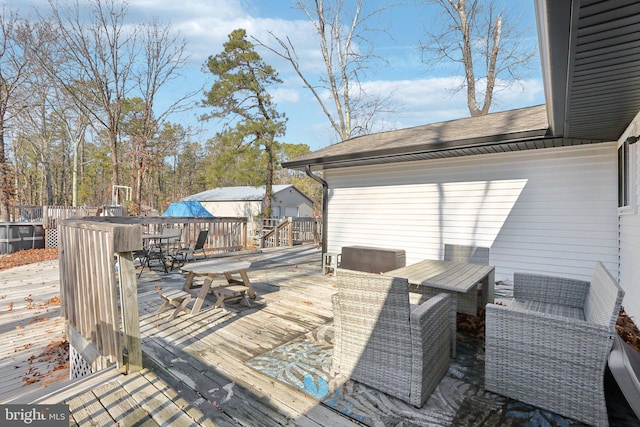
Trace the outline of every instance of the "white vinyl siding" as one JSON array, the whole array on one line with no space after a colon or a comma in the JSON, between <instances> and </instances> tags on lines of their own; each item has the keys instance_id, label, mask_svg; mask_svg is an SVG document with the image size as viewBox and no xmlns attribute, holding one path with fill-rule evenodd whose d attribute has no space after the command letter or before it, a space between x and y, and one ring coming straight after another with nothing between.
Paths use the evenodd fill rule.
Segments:
<instances>
[{"instance_id":1,"label":"white vinyl siding","mask_svg":"<svg viewBox=\"0 0 640 427\"><path fill-rule=\"evenodd\" d=\"M640 150L637 146L632 152L629 166L634 169L632 175L635 179L630 184L630 200L633 204L627 209L621 209L620 220L620 284L626 292L622 304L625 310L634 320L637 326L640 318L640 211L640 180L636 178L640 176ZM625 140L629 136L640 136L640 112L626 131L621 140ZM640 140L636 145L640 144Z\"/></svg>"},{"instance_id":2,"label":"white vinyl siding","mask_svg":"<svg viewBox=\"0 0 640 427\"><path fill-rule=\"evenodd\" d=\"M639 324L640 314L640 216L636 215L624 215L621 217L620 236L620 283L625 292L625 296L622 304L626 311L634 320L637 326Z\"/></svg>"},{"instance_id":3,"label":"white vinyl siding","mask_svg":"<svg viewBox=\"0 0 640 427\"><path fill-rule=\"evenodd\" d=\"M491 264L496 266L496 280L511 279L514 271L523 271L590 279L595 261L601 259L615 276L618 265L616 144L610 143L593 145L401 163L326 170L325 178L329 184L328 233L328 251L339 251L343 245L364 245L406 249L408 264L429 258L441 260L444 243L490 247Z\"/></svg>"}]
</instances>

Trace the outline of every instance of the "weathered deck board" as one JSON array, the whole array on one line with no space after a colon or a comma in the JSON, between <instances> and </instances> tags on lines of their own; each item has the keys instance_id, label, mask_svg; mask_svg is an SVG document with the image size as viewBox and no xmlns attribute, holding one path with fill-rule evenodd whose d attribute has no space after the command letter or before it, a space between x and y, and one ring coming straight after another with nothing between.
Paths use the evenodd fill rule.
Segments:
<instances>
[{"instance_id":1,"label":"weathered deck board","mask_svg":"<svg viewBox=\"0 0 640 427\"><path fill-rule=\"evenodd\" d=\"M330 295L335 292L335 278L320 276L320 253L316 247L307 247L293 251L281 250L250 255L253 267L247 272L260 297L250 308L239 304L228 304L229 311L212 308L215 301L214 295L208 296L202 309L197 315L181 314L175 319L169 319L171 310L155 315L162 302L159 290L181 289L185 276L176 272L165 275L155 271L144 273L138 285L140 325L145 370L128 376L116 375L116 380L107 381L75 396L66 391L64 400L71 406L73 414L72 424L84 425L88 423L153 426L162 424L222 426L243 425L349 426L352 422L303 393L245 366L244 362L331 321ZM25 315L13 318L0 316L0 335L13 332L16 326L33 322L33 313L24 313L26 305L18 300L31 296L36 285L30 289L21 289L18 297L13 296L14 305ZM50 330L33 334L48 343L55 329L62 338L63 323L53 325ZM53 284L46 294L47 299L58 295L58 290ZM42 270L29 274L25 281L36 281ZM27 338L16 337L15 344L27 343ZM57 279L49 277L44 282L55 284ZM5 352L15 348L5 345Z\"/></svg>"},{"instance_id":2,"label":"weathered deck board","mask_svg":"<svg viewBox=\"0 0 640 427\"><path fill-rule=\"evenodd\" d=\"M115 423L124 426L131 425L153 427L158 424L150 418L146 412L121 386L112 384L103 384L92 391L97 399L106 410Z\"/></svg>"},{"instance_id":3,"label":"weathered deck board","mask_svg":"<svg viewBox=\"0 0 640 427\"><path fill-rule=\"evenodd\" d=\"M69 406L70 412L74 422L80 426L87 425L98 425L102 426L113 425L114 423L113 419L95 395L91 392L88 393L80 394L67 402Z\"/></svg>"},{"instance_id":4,"label":"weathered deck board","mask_svg":"<svg viewBox=\"0 0 640 427\"><path fill-rule=\"evenodd\" d=\"M149 355L155 359L172 374L186 382L187 385L195 390L213 405L232 418L247 425L276 425L286 422L284 415L267 406L249 391L236 384L232 378L221 375L213 368L177 349L166 348L155 343L147 343L147 347L150 351ZM243 402L252 402L247 405Z\"/></svg>"},{"instance_id":5,"label":"weathered deck board","mask_svg":"<svg viewBox=\"0 0 640 427\"><path fill-rule=\"evenodd\" d=\"M168 425L182 427L192 426L195 422L173 402L152 384L141 373L120 377L117 381L122 387L149 416L159 425Z\"/></svg>"},{"instance_id":6,"label":"weathered deck board","mask_svg":"<svg viewBox=\"0 0 640 427\"><path fill-rule=\"evenodd\" d=\"M164 368L159 366L156 362L145 355L144 360L145 366L149 366L153 368L143 373L144 376L154 381L163 381L166 385L164 393L182 407L187 407L187 411L198 423L200 420L202 425L215 425L223 427L238 426L235 422L204 398L188 384L183 382Z\"/></svg>"},{"instance_id":7,"label":"weathered deck board","mask_svg":"<svg viewBox=\"0 0 640 427\"><path fill-rule=\"evenodd\" d=\"M61 342L65 340L63 320L60 316L60 307L51 301L59 296L57 263L53 260L35 265L18 267L3 272L0 281L0 342L0 402L12 400L40 389L52 382L57 382L68 378L68 369L54 370L59 365L42 356L48 345L53 342Z\"/></svg>"}]
</instances>

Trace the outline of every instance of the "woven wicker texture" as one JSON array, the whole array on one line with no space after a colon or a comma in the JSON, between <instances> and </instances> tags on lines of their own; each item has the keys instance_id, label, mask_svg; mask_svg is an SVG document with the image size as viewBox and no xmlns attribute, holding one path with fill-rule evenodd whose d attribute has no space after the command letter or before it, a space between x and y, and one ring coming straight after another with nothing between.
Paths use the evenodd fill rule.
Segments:
<instances>
[{"instance_id":1,"label":"woven wicker texture","mask_svg":"<svg viewBox=\"0 0 640 427\"><path fill-rule=\"evenodd\" d=\"M488 304L486 314L486 340L485 385L486 389L591 425L608 426L608 421L604 390L605 365L616 334L615 323L624 293L599 261L591 283L574 280L527 274L514 274L514 293L516 303L505 306ZM601 324L600 319L615 319L607 324Z\"/></svg>"},{"instance_id":2,"label":"woven wicker texture","mask_svg":"<svg viewBox=\"0 0 640 427\"><path fill-rule=\"evenodd\" d=\"M445 244L443 260L448 261L484 265L489 265L490 261L490 248L486 247L470 246L449 244ZM475 315L479 307L484 307L488 302L493 302L493 298L489 301L487 300L491 290L487 288L482 290L482 300L478 302L478 293L473 291L465 293L454 293L453 295L456 300L457 305L456 310L459 312Z\"/></svg>"},{"instance_id":3,"label":"woven wicker texture","mask_svg":"<svg viewBox=\"0 0 640 427\"><path fill-rule=\"evenodd\" d=\"M340 269L337 275L338 285L338 294L333 295L335 339L332 370L418 407L422 406L447 371L450 362L449 349L451 334L451 296L442 293L414 308L409 305L408 280Z\"/></svg>"},{"instance_id":4,"label":"woven wicker texture","mask_svg":"<svg viewBox=\"0 0 640 427\"><path fill-rule=\"evenodd\" d=\"M486 247L468 246L461 245L445 244L444 247L444 255L443 260L448 261L485 265L489 265L490 259L490 249Z\"/></svg>"}]
</instances>

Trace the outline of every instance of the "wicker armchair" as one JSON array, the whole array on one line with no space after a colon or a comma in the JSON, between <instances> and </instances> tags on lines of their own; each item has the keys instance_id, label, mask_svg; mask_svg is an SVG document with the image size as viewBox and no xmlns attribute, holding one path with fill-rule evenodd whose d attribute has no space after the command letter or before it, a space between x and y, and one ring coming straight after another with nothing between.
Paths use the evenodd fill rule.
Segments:
<instances>
[{"instance_id":1,"label":"wicker armchair","mask_svg":"<svg viewBox=\"0 0 640 427\"><path fill-rule=\"evenodd\" d=\"M339 293L332 295L335 336L332 371L338 373L400 399L417 407L421 407L446 373L450 363L449 351L452 314L451 295L440 294L417 306L409 305L408 280L341 269L337 275Z\"/></svg>"},{"instance_id":2,"label":"wicker armchair","mask_svg":"<svg viewBox=\"0 0 640 427\"><path fill-rule=\"evenodd\" d=\"M604 378L605 366L616 335L615 326L624 293L602 263L598 262L591 282L537 275L515 273L514 278L514 300L506 306L487 304L486 317L485 384L486 389L591 425L608 426L608 419L604 391Z\"/></svg>"}]
</instances>

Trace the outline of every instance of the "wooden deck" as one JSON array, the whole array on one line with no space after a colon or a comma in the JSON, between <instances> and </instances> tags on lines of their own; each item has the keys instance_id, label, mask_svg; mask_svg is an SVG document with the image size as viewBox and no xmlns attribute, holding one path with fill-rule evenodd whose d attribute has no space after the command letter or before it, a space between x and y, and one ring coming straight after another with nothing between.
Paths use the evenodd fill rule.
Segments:
<instances>
[{"instance_id":1,"label":"wooden deck","mask_svg":"<svg viewBox=\"0 0 640 427\"><path fill-rule=\"evenodd\" d=\"M171 309L155 315L162 302L158 290L180 289L186 276L180 273L163 274L144 272L139 282L139 295L141 330L145 369L139 373L126 376L113 371L88 377L83 384L77 385L60 379L68 374L68 370L59 370L54 378L49 368L46 387L41 383L27 385L21 379L24 369L11 369L6 359L20 343L14 340L12 345L3 345L0 378L7 378L8 371L15 370L12 389L2 388L0 403L28 401L42 403L67 402L70 406L72 421L79 425L217 425L251 425L352 426L353 422L301 392L247 367L243 362L332 321L330 295L335 292L335 278L321 275L321 254L314 244L247 255L242 258L253 262L248 274L259 295L252 307L230 304L228 312L213 308L214 298L210 297L197 315L180 314L176 319L170 319ZM27 268L12 269L10 273L25 277L23 282L33 284L12 296L15 308L32 291L38 275L50 276L41 286L51 287L51 297L58 296L56 264L55 260L45 264L41 269ZM60 311L51 310L51 327L42 330L39 346L44 348L53 337L64 337L63 326L58 316ZM19 324L2 314L0 336L8 333ZM37 347L34 342L29 348L33 351ZM17 356L13 356L10 363L15 363ZM34 322L32 317L23 323Z\"/></svg>"},{"instance_id":2,"label":"wooden deck","mask_svg":"<svg viewBox=\"0 0 640 427\"><path fill-rule=\"evenodd\" d=\"M19 267L0 272L0 380L2 385L0 389L0 402L15 398L58 382L69 377L68 365L61 364L55 353L65 340L64 331L64 321L60 316L58 261L54 260L36 264Z\"/></svg>"},{"instance_id":3,"label":"wooden deck","mask_svg":"<svg viewBox=\"0 0 640 427\"><path fill-rule=\"evenodd\" d=\"M125 376L112 369L93 374L80 381L63 381L69 372L37 358L50 343L63 338L63 326L59 318L59 307L44 303L59 295L57 262L52 261L2 272L0 278L0 350L0 403L69 403L72 425L169 426L353 426L355 422L304 393L248 366L247 361L330 323L332 319L330 296L336 292L334 277L321 275L321 251L311 245L284 249L278 248L245 255L241 258L252 262L249 277L258 294L258 300L250 307L230 303L228 312L213 308L213 297L208 297L197 315L183 314L172 320L170 308L159 315L154 314L162 303L159 290L181 289L185 279L182 273L159 274L155 271L143 273L138 285L144 370ZM450 412L441 422L429 425L476 425L482 420L461 416L461 402L445 395L461 385L472 401L486 403L489 399L482 389L460 382L447 382L435 400ZM484 419L484 425L511 425L523 412L517 412L511 420L504 413L500 419ZM28 385L23 379L33 368L42 374L37 382ZM385 413L388 408L382 405L369 407L371 412ZM534 419L542 413L534 408L527 415ZM632 425L637 419L633 417L631 422L612 425ZM459 412L452 419L451 410ZM614 414L613 421L622 419ZM621 417L628 419L626 412Z\"/></svg>"},{"instance_id":4,"label":"wooden deck","mask_svg":"<svg viewBox=\"0 0 640 427\"><path fill-rule=\"evenodd\" d=\"M247 273L259 296L249 309L239 305L229 305L229 311L213 310L213 298L207 298L206 303L198 314L170 319L170 309L156 317L155 312L161 303L155 281L139 286L142 345L146 356L145 367L150 368L140 375L153 384L160 376L172 390L187 391L184 400L193 411L185 425L201 421L205 425L274 425L340 426L354 424L305 394L246 367L246 361L332 321L330 295L336 291L334 277L320 275L321 260L320 251L313 245L284 250L272 250L242 258L253 263ZM165 289L171 288L180 289L185 278L181 273L166 276L160 285ZM219 282L227 283L222 275Z\"/></svg>"}]
</instances>

